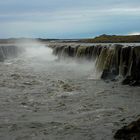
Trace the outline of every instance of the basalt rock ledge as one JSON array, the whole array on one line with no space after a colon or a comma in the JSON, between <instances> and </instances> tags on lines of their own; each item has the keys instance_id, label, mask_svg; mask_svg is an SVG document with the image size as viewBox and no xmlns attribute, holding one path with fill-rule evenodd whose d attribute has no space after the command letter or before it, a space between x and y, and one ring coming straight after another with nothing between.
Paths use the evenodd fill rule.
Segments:
<instances>
[{"instance_id":1,"label":"basalt rock ledge","mask_svg":"<svg viewBox=\"0 0 140 140\"><path fill-rule=\"evenodd\" d=\"M133 122L128 125L123 127L119 130L118 130L114 136L115 139L118 140L140 140L140 119L138 119L138 120Z\"/></svg>"}]
</instances>

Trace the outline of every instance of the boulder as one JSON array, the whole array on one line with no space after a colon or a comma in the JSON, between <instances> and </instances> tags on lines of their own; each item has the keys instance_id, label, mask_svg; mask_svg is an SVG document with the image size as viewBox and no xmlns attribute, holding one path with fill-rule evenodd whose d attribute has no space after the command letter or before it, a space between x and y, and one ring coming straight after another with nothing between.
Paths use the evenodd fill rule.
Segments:
<instances>
[{"instance_id":1,"label":"boulder","mask_svg":"<svg viewBox=\"0 0 140 140\"><path fill-rule=\"evenodd\" d=\"M118 140L140 140L140 119L138 119L138 120L133 122L128 125L123 127L115 133L114 138Z\"/></svg>"}]
</instances>

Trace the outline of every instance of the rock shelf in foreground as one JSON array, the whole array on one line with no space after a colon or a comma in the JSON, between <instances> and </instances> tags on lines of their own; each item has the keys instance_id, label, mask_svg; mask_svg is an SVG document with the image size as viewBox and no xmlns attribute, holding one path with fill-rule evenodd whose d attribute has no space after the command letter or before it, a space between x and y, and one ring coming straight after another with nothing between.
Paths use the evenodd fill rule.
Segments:
<instances>
[{"instance_id":1,"label":"rock shelf in foreground","mask_svg":"<svg viewBox=\"0 0 140 140\"><path fill-rule=\"evenodd\" d=\"M140 119L138 119L138 120L131 123L127 126L125 126L116 132L115 136L114 137L115 139L120 140L140 140Z\"/></svg>"}]
</instances>

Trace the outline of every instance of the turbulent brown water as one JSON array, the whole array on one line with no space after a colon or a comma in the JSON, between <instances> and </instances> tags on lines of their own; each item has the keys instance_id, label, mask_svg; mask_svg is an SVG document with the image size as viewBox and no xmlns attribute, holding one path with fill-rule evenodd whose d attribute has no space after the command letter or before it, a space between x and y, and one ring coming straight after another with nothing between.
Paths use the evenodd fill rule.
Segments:
<instances>
[{"instance_id":1,"label":"turbulent brown water","mask_svg":"<svg viewBox=\"0 0 140 140\"><path fill-rule=\"evenodd\" d=\"M78 63L74 61L56 61L56 57L52 55L52 51L50 49L43 46L38 47L39 43L37 46L32 45L32 47L26 45L26 50L23 54L16 58L8 59L4 62L0 62L0 139L3 140L80 140L112 140L114 134L120 127L129 122L138 118L140 114L139 110L140 106L140 87L123 86L118 82L105 82L99 79L94 79L94 63L86 61Z\"/></svg>"}]
</instances>

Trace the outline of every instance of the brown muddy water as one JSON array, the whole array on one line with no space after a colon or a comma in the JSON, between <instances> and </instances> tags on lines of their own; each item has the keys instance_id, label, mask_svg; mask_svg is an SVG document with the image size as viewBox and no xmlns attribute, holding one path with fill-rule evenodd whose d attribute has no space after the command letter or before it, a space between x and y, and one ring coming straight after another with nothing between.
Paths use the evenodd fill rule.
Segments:
<instances>
[{"instance_id":1,"label":"brown muddy water","mask_svg":"<svg viewBox=\"0 0 140 140\"><path fill-rule=\"evenodd\" d=\"M99 79L93 79L94 71L94 62L82 62L78 63L73 61L56 61L57 58L50 53L52 53L50 49L43 47L34 48L28 48L21 56L14 59L10 59L0 63L0 140L113 140L114 133L122 126L138 118L140 114L140 87L123 86L118 82L105 82Z\"/></svg>"}]
</instances>

